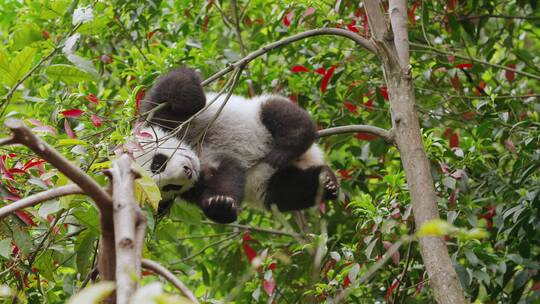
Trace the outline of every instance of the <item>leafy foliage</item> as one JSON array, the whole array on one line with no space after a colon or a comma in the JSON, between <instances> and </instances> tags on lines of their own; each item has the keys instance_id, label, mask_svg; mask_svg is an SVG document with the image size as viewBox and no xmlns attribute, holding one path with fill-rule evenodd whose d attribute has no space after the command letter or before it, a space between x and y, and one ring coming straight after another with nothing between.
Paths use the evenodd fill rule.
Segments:
<instances>
[{"instance_id":1,"label":"leafy foliage","mask_svg":"<svg viewBox=\"0 0 540 304\"><path fill-rule=\"evenodd\" d=\"M537 0L471 1L408 1L413 73L425 146L431 161L442 217L460 232L484 227L490 236L481 241L451 235L446 238L457 271L469 299L490 303L534 303L540 300L540 173L540 92L539 77L540 20ZM218 1L123 1L7 0L0 2L0 88L2 118L22 117L34 131L105 186L106 180L101 171L108 166L116 151L131 151L136 144L131 133L139 101L157 76L180 63L197 67L206 78L251 51L292 34L317 27L341 27L365 36L369 27L360 1L238 1L238 34L231 3ZM150 220L144 255L171 268L199 297L210 303L229 298L238 303L309 303L329 301L350 287L350 303L381 302L411 303L432 301L429 283L415 242L403 246L367 283L355 284L392 245L415 231L405 177L397 150L370 134L358 133L321 139L329 160L341 176L343 192L340 199L306 212L307 224L302 225L290 214L281 217L265 211L244 210L238 226L219 226L205 221L195 207L177 203L167 218L154 221L152 208L146 210ZM309 110L321 128L353 124L369 124L390 129L388 95L378 59L346 39L326 36L307 39L275 50L248 65L234 93L242 95L265 92L282 94ZM64 302L80 289L94 265L99 232L98 212L87 198L76 194L16 213L0 222L0 281L18 292L18 298L29 303ZM1 196L2 206L39 191L66 184L66 177L22 147L0 147ZM159 280L151 273L145 273L143 284ZM219 90L226 81L225 77L208 89ZM153 202L155 193L143 193Z\"/></svg>"}]
</instances>

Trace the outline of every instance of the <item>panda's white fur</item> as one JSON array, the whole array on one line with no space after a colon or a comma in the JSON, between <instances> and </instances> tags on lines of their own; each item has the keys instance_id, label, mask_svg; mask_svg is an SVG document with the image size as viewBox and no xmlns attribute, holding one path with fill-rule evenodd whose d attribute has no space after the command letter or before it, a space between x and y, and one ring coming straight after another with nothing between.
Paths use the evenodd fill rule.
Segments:
<instances>
[{"instance_id":1,"label":"panda's white fur","mask_svg":"<svg viewBox=\"0 0 540 304\"><path fill-rule=\"evenodd\" d=\"M277 171L268 164L261 161L271 149L271 135L262 122L260 113L262 105L268 100L276 96L270 95L264 95L248 99L238 96L232 95L207 133L201 147L191 147L194 138L187 136L183 142L177 136L158 127L145 126L140 130L138 140L144 151L135 151L134 156L139 164L149 171L153 158L158 154L164 154L168 159L161 173L155 173L153 177L161 190L165 185L171 184L181 186L181 190L175 191L162 191L163 199L170 199L178 194L189 190L199 176L201 165L213 167L218 166L218 159L224 155L230 156L240 161L247 170L246 174L245 201L254 206L263 207L266 187L271 177ZM195 119L189 124L189 134L201 134L215 117L226 98L222 95ZM309 149L294 162L293 166L304 169L325 164L323 153L317 144L313 144ZM193 171L194 175L190 179L181 168L188 165ZM206 93L207 103L212 102L216 97L216 93Z\"/></svg>"}]
</instances>

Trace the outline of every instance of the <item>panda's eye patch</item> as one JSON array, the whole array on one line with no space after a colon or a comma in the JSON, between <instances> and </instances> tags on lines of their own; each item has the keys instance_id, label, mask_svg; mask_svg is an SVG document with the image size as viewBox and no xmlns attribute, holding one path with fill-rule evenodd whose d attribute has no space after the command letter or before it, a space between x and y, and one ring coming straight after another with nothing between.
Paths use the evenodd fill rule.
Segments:
<instances>
[{"instance_id":1,"label":"panda's eye patch","mask_svg":"<svg viewBox=\"0 0 540 304\"><path fill-rule=\"evenodd\" d=\"M162 154L156 154L153 159L152 161L151 168L151 172L155 174L163 172L165 168L165 165L168 159L166 155Z\"/></svg>"}]
</instances>

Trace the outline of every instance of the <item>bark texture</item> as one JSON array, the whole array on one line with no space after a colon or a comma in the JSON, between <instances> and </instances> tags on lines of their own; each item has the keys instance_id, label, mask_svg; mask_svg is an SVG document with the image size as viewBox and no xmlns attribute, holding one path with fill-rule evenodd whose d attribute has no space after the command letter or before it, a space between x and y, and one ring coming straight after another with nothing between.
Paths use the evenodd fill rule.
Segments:
<instances>
[{"instance_id":1,"label":"bark texture","mask_svg":"<svg viewBox=\"0 0 540 304\"><path fill-rule=\"evenodd\" d=\"M389 33L379 2L375 0L366 0L365 4L373 40L383 65L383 70L388 88L393 129L395 143L399 149L410 192L415 222L417 229L428 221L439 218L435 191L429 163L422 141L421 132L415 105L415 97L409 60L409 45L407 27L407 4L405 0L389 0L389 14L392 27ZM441 304L455 304L468 303L452 263L444 239L436 237L422 237L419 241L421 254L430 279L430 284L433 289L436 301Z\"/></svg>"}]
</instances>

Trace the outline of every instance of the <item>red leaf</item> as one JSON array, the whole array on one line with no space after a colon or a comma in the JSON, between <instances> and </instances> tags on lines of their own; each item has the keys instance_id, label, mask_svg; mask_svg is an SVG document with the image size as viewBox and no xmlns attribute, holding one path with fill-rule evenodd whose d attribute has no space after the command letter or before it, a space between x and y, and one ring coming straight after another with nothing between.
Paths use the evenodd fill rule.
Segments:
<instances>
[{"instance_id":1,"label":"red leaf","mask_svg":"<svg viewBox=\"0 0 540 304\"><path fill-rule=\"evenodd\" d=\"M271 296L272 295L276 285L273 279L269 279L271 280L263 280L263 288L268 295L269 296Z\"/></svg>"},{"instance_id":2,"label":"red leaf","mask_svg":"<svg viewBox=\"0 0 540 304\"><path fill-rule=\"evenodd\" d=\"M37 159L39 160L31 160L25 163L23 167L23 170L27 170L33 167L37 166L46 162L46 161L42 159Z\"/></svg>"},{"instance_id":3,"label":"red leaf","mask_svg":"<svg viewBox=\"0 0 540 304\"><path fill-rule=\"evenodd\" d=\"M242 244L243 248L243 249L250 263L253 261L253 260L257 255L256 251L248 244L245 242Z\"/></svg>"},{"instance_id":4,"label":"red leaf","mask_svg":"<svg viewBox=\"0 0 540 304\"><path fill-rule=\"evenodd\" d=\"M515 145L511 139L509 138L507 138L504 142L505 145L508 150L515 154L517 154L517 149Z\"/></svg>"},{"instance_id":5,"label":"red leaf","mask_svg":"<svg viewBox=\"0 0 540 304\"><path fill-rule=\"evenodd\" d=\"M207 14L204 19L204 21L202 27L202 31L205 32L207 31L208 27L209 20L209 16Z\"/></svg>"},{"instance_id":6,"label":"red leaf","mask_svg":"<svg viewBox=\"0 0 540 304\"><path fill-rule=\"evenodd\" d=\"M513 82L513 81L515 77L515 72L512 70L507 69L506 71L505 69L505 76L506 78L510 83ZM517 64L512 63L510 64L507 65L507 66L512 69L515 69L516 65Z\"/></svg>"},{"instance_id":7,"label":"red leaf","mask_svg":"<svg viewBox=\"0 0 540 304\"><path fill-rule=\"evenodd\" d=\"M292 11L284 15L283 20L282 20L284 25L287 27L289 27L291 25L292 19L294 16L294 12Z\"/></svg>"},{"instance_id":8,"label":"red leaf","mask_svg":"<svg viewBox=\"0 0 540 304\"><path fill-rule=\"evenodd\" d=\"M368 101L364 103L364 107L365 107L367 111L371 112L375 110L374 106L373 105L374 101L371 99L368 100Z\"/></svg>"},{"instance_id":9,"label":"red leaf","mask_svg":"<svg viewBox=\"0 0 540 304\"><path fill-rule=\"evenodd\" d=\"M274 260L269 266L270 271L271 270L275 270L277 266L277 264Z\"/></svg>"},{"instance_id":10,"label":"red leaf","mask_svg":"<svg viewBox=\"0 0 540 304\"><path fill-rule=\"evenodd\" d=\"M309 69L304 66L300 65L296 65L291 68L291 71L295 73L302 72L309 72Z\"/></svg>"},{"instance_id":11,"label":"red leaf","mask_svg":"<svg viewBox=\"0 0 540 304\"><path fill-rule=\"evenodd\" d=\"M32 226L37 226L31 217L31 215L25 211L19 210L17 211L15 211L16 216L27 225Z\"/></svg>"},{"instance_id":12,"label":"red leaf","mask_svg":"<svg viewBox=\"0 0 540 304\"><path fill-rule=\"evenodd\" d=\"M392 303L391 301L391 297L393 290L397 288L399 285L399 281L397 280L395 280L391 286L387 289L386 296L386 301Z\"/></svg>"},{"instance_id":13,"label":"red leaf","mask_svg":"<svg viewBox=\"0 0 540 304\"><path fill-rule=\"evenodd\" d=\"M388 90L386 86L383 86L379 88L381 94L384 100L388 101L389 99Z\"/></svg>"},{"instance_id":14,"label":"red leaf","mask_svg":"<svg viewBox=\"0 0 540 304\"><path fill-rule=\"evenodd\" d=\"M363 18L363 24L364 32L367 36L367 34L369 31L369 27L368 18L366 13L364 9Z\"/></svg>"},{"instance_id":15,"label":"red leaf","mask_svg":"<svg viewBox=\"0 0 540 304\"><path fill-rule=\"evenodd\" d=\"M353 20L352 22L347 25L347 27L350 31L358 33L359 31L356 25L356 20Z\"/></svg>"},{"instance_id":16,"label":"red leaf","mask_svg":"<svg viewBox=\"0 0 540 304\"><path fill-rule=\"evenodd\" d=\"M456 194L455 190L453 190L450 195L449 200L449 207L452 208L455 206L455 198Z\"/></svg>"},{"instance_id":17,"label":"red leaf","mask_svg":"<svg viewBox=\"0 0 540 304\"><path fill-rule=\"evenodd\" d=\"M391 257L392 261L395 265L399 265L400 257L399 251L396 251ZM385 250L389 250L392 246L393 245L391 242L387 241L383 241L383 248L384 246Z\"/></svg>"},{"instance_id":18,"label":"red leaf","mask_svg":"<svg viewBox=\"0 0 540 304\"><path fill-rule=\"evenodd\" d=\"M321 83L321 90L323 94L326 90L328 84L336 68L336 66L333 66L329 68L324 75L322 80Z\"/></svg>"},{"instance_id":19,"label":"red leaf","mask_svg":"<svg viewBox=\"0 0 540 304\"><path fill-rule=\"evenodd\" d=\"M449 139L449 144L450 148L454 148L459 147L459 135L456 133L452 133Z\"/></svg>"},{"instance_id":20,"label":"red leaf","mask_svg":"<svg viewBox=\"0 0 540 304\"><path fill-rule=\"evenodd\" d=\"M307 8L303 15L303 17L306 17L313 14L314 12L315 14L316 9L314 7L311 7Z\"/></svg>"},{"instance_id":21,"label":"red leaf","mask_svg":"<svg viewBox=\"0 0 540 304\"><path fill-rule=\"evenodd\" d=\"M417 8L420 3L419 2L415 2L413 5L413 6L409 12L408 17L409 17L409 21L414 25L416 22L415 16L415 12Z\"/></svg>"},{"instance_id":22,"label":"red leaf","mask_svg":"<svg viewBox=\"0 0 540 304\"><path fill-rule=\"evenodd\" d=\"M327 74L326 73L326 69L321 67L321 68L316 69L315 72L316 73L323 75Z\"/></svg>"},{"instance_id":23,"label":"red leaf","mask_svg":"<svg viewBox=\"0 0 540 304\"><path fill-rule=\"evenodd\" d=\"M351 179L352 177L351 173L354 171L351 169L345 170L347 169L340 169L339 171L338 169L338 173L342 179Z\"/></svg>"},{"instance_id":24,"label":"red leaf","mask_svg":"<svg viewBox=\"0 0 540 304\"><path fill-rule=\"evenodd\" d=\"M349 275L345 276L345 278L343 282L343 284L345 288L349 287L349 286L351 282L349 276L347 276Z\"/></svg>"},{"instance_id":25,"label":"red leaf","mask_svg":"<svg viewBox=\"0 0 540 304\"><path fill-rule=\"evenodd\" d=\"M345 103L344 101L344 106L352 113L357 113L357 106L353 104L350 102L346 101Z\"/></svg>"},{"instance_id":26,"label":"red leaf","mask_svg":"<svg viewBox=\"0 0 540 304\"><path fill-rule=\"evenodd\" d=\"M250 232L245 232L242 238L242 242L245 242L253 240L253 239L249 233Z\"/></svg>"},{"instance_id":27,"label":"red leaf","mask_svg":"<svg viewBox=\"0 0 540 304\"><path fill-rule=\"evenodd\" d=\"M447 57L449 62L452 63L454 63L456 58L454 55L448 55L448 57Z\"/></svg>"},{"instance_id":28,"label":"red leaf","mask_svg":"<svg viewBox=\"0 0 540 304\"><path fill-rule=\"evenodd\" d=\"M472 63L464 63L460 64L457 64L456 67L460 69L470 69L474 66L473 65Z\"/></svg>"},{"instance_id":29,"label":"red leaf","mask_svg":"<svg viewBox=\"0 0 540 304\"><path fill-rule=\"evenodd\" d=\"M99 102L98 98L93 94L91 93L86 96L83 98L93 103L99 103Z\"/></svg>"},{"instance_id":30,"label":"red leaf","mask_svg":"<svg viewBox=\"0 0 540 304\"><path fill-rule=\"evenodd\" d=\"M377 138L377 136L369 133L363 132L358 132L355 136L358 140L362 140L371 141Z\"/></svg>"},{"instance_id":31,"label":"red leaf","mask_svg":"<svg viewBox=\"0 0 540 304\"><path fill-rule=\"evenodd\" d=\"M484 89L486 87L486 83L484 81L480 81L479 85L475 88L475 92L477 96L478 95L485 94Z\"/></svg>"},{"instance_id":32,"label":"red leaf","mask_svg":"<svg viewBox=\"0 0 540 304\"><path fill-rule=\"evenodd\" d=\"M102 123L102 119L98 116L94 114L91 114L91 120L94 126L96 127L100 127Z\"/></svg>"},{"instance_id":33,"label":"red leaf","mask_svg":"<svg viewBox=\"0 0 540 304\"><path fill-rule=\"evenodd\" d=\"M477 113L473 111L467 111L469 112L464 112L462 115L462 117L466 120L471 120L475 117Z\"/></svg>"},{"instance_id":34,"label":"red leaf","mask_svg":"<svg viewBox=\"0 0 540 304\"><path fill-rule=\"evenodd\" d=\"M42 32L42 37L45 39L49 39L50 37L50 33L48 31L44 30Z\"/></svg>"},{"instance_id":35,"label":"red leaf","mask_svg":"<svg viewBox=\"0 0 540 304\"><path fill-rule=\"evenodd\" d=\"M147 38L150 39L156 34L156 31L150 31L149 33L148 31Z\"/></svg>"},{"instance_id":36,"label":"red leaf","mask_svg":"<svg viewBox=\"0 0 540 304\"><path fill-rule=\"evenodd\" d=\"M459 2L458 0L448 0L447 7L447 11L452 12L450 11L454 11L457 6L458 6Z\"/></svg>"},{"instance_id":37,"label":"red leaf","mask_svg":"<svg viewBox=\"0 0 540 304\"><path fill-rule=\"evenodd\" d=\"M143 98L145 94L145 90L143 89L141 89L137 92L135 104L136 106L136 113L139 114L139 106L140 102Z\"/></svg>"},{"instance_id":38,"label":"red leaf","mask_svg":"<svg viewBox=\"0 0 540 304\"><path fill-rule=\"evenodd\" d=\"M71 110L66 110L59 112L65 117L77 118L80 117L84 112L84 110L76 109L69 109Z\"/></svg>"},{"instance_id":39,"label":"red leaf","mask_svg":"<svg viewBox=\"0 0 540 304\"><path fill-rule=\"evenodd\" d=\"M325 214L326 212L326 204L325 202L321 202L319 205L319 210L321 214Z\"/></svg>"},{"instance_id":40,"label":"red leaf","mask_svg":"<svg viewBox=\"0 0 540 304\"><path fill-rule=\"evenodd\" d=\"M455 90L460 90L461 86L459 77L455 76L456 77L452 77L451 76L450 81L452 85Z\"/></svg>"},{"instance_id":41,"label":"red leaf","mask_svg":"<svg viewBox=\"0 0 540 304\"><path fill-rule=\"evenodd\" d=\"M64 128L66 133L69 138L75 138L77 137L76 134L71 128L67 119L65 119L64 122Z\"/></svg>"}]
</instances>

